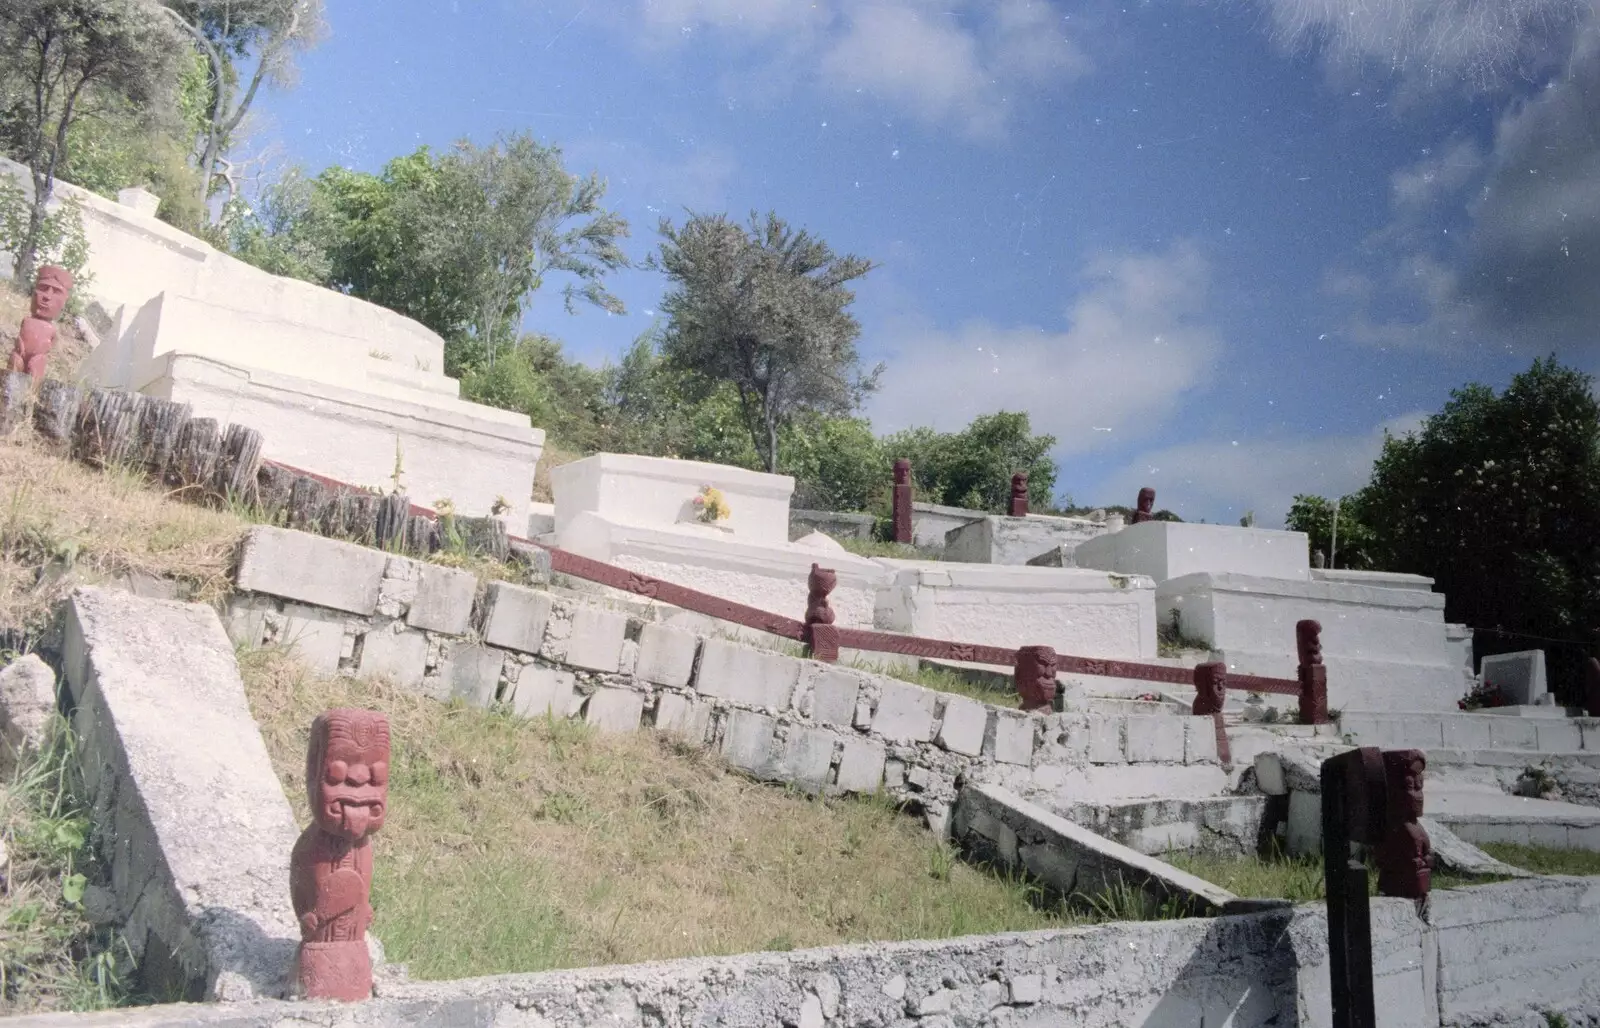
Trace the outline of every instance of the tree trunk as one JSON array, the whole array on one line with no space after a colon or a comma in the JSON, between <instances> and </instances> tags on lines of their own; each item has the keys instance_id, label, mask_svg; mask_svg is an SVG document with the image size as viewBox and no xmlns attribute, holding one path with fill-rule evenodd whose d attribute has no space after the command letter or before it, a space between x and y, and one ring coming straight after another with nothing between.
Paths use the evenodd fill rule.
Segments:
<instances>
[{"instance_id":1,"label":"tree trunk","mask_svg":"<svg viewBox=\"0 0 1600 1028\"><path fill-rule=\"evenodd\" d=\"M190 405L162 399L146 397L140 412L138 431L140 444L138 458L148 471L158 475L170 464L184 425L193 414Z\"/></svg>"},{"instance_id":2,"label":"tree trunk","mask_svg":"<svg viewBox=\"0 0 1600 1028\"><path fill-rule=\"evenodd\" d=\"M776 422L771 409L767 407L765 414L768 447L767 452L767 469L769 473L776 474L778 465L778 435Z\"/></svg>"}]
</instances>

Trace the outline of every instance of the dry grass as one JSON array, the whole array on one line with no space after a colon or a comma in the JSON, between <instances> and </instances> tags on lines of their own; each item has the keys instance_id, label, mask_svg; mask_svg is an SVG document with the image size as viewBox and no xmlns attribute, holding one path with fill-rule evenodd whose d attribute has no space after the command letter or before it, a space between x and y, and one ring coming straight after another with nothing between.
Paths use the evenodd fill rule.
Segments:
<instances>
[{"instance_id":1,"label":"dry grass","mask_svg":"<svg viewBox=\"0 0 1600 1028\"><path fill-rule=\"evenodd\" d=\"M228 592L230 560L247 523L235 515L171 500L138 473L120 469L95 470L50 452L26 430L0 441L0 626L27 635L40 630L54 605L76 584L138 573L177 580L189 586L195 599L210 601Z\"/></svg>"},{"instance_id":2,"label":"dry grass","mask_svg":"<svg viewBox=\"0 0 1600 1028\"><path fill-rule=\"evenodd\" d=\"M1193 851L1166 853L1162 859L1183 870L1242 897L1255 898L1287 899L1296 902L1319 902L1325 899L1325 872L1321 856L1298 858L1281 855L1272 857L1232 856ZM1430 880L1434 889L1453 889L1499 880L1493 877L1466 878L1435 870ZM1375 867L1368 866L1369 895L1377 896L1377 875Z\"/></svg>"},{"instance_id":3,"label":"dry grass","mask_svg":"<svg viewBox=\"0 0 1600 1028\"><path fill-rule=\"evenodd\" d=\"M550 469L581 459L583 454L565 448L547 440L536 468L531 499L537 502L552 503L554 499L550 479Z\"/></svg>"},{"instance_id":4,"label":"dry grass","mask_svg":"<svg viewBox=\"0 0 1600 1028\"><path fill-rule=\"evenodd\" d=\"M281 779L304 820L303 761L310 719L330 705L359 705L389 713L395 748L391 763L392 816L377 842L374 933L420 978L438 978L875 940L943 937L1074 923L1071 917L1038 909L1031 889L961 863L914 820L878 801L815 799L731 775L711 756L653 732L599 737L579 722L527 721L439 703L376 684L311 676L279 651L259 650L241 656L250 701Z\"/></svg>"}]
</instances>

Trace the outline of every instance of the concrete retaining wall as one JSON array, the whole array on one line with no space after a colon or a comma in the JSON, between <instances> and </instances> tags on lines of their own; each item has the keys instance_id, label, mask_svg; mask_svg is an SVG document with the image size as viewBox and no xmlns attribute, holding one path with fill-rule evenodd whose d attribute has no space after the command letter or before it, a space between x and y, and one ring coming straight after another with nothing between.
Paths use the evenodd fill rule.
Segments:
<instances>
[{"instance_id":1,"label":"concrete retaining wall","mask_svg":"<svg viewBox=\"0 0 1600 1028\"><path fill-rule=\"evenodd\" d=\"M1026 715L866 672L758 650L640 620L618 611L499 581L481 588L474 575L296 531L258 526L244 542L229 618L230 634L241 644L283 643L291 646L318 672L389 676L403 686L481 706L501 702L523 716L580 716L604 731L632 731L644 725L677 732L718 749L730 762L754 775L830 792L886 792L921 806L936 829L945 826L958 777L995 780L1021 791L1054 791L1070 783L1096 797L1168 795L1186 788L1213 795L1224 783L1209 717L1096 717L1083 713Z\"/></svg>"},{"instance_id":2,"label":"concrete retaining wall","mask_svg":"<svg viewBox=\"0 0 1600 1028\"><path fill-rule=\"evenodd\" d=\"M158 1008L36 1018L39 1027L274 1028L285 1024L337 1026L422 1025L659 1026L850 1028L956 1024L1120 1026L1230 1025L1234 1028L1329 1027L1326 920L1319 906L1305 906L1244 916L1106 925L1084 929L880 944L433 983L386 983L381 997L356 1006L273 1003ZM1573 1024L1592 1024L1600 1004L1600 955L1591 943L1596 885L1584 879L1545 879L1434 893L1426 923L1409 900L1373 901L1375 992L1382 1025L1431 1028L1543 1023L1543 1012L1563 1012Z\"/></svg>"},{"instance_id":3,"label":"concrete retaining wall","mask_svg":"<svg viewBox=\"0 0 1600 1028\"><path fill-rule=\"evenodd\" d=\"M1561 755L1582 752L1600 753L1600 719L1584 717L1529 717L1465 712L1455 713L1426 712L1384 713L1344 713L1339 719L1340 731L1359 744L1389 748L1419 748L1429 750L1521 752L1533 756L1539 754Z\"/></svg>"},{"instance_id":4,"label":"concrete retaining wall","mask_svg":"<svg viewBox=\"0 0 1600 1028\"><path fill-rule=\"evenodd\" d=\"M231 646L214 611L204 606L138 598L128 594L83 588L67 604L63 648L64 675L76 707L72 723L81 740L80 757L93 810L97 847L110 867L113 912L151 990L174 990L193 999L243 1000L258 996L282 996L299 934L289 895L288 858L299 832L246 702Z\"/></svg>"}]
</instances>

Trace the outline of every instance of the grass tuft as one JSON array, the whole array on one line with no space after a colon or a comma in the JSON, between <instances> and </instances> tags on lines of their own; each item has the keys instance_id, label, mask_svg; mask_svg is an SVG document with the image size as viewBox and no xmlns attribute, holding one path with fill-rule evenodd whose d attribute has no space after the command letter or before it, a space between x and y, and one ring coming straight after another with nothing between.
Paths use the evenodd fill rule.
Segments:
<instances>
[{"instance_id":1,"label":"grass tuft","mask_svg":"<svg viewBox=\"0 0 1600 1028\"><path fill-rule=\"evenodd\" d=\"M1322 901L1326 899L1324 866L1320 855L1313 857L1293 857L1279 853L1264 857L1225 855L1200 851L1176 851L1161 857L1168 863L1244 898L1286 899L1297 903ZM1456 889L1501 880L1496 877L1465 877L1435 870L1430 881L1434 889ZM1377 870L1368 864L1369 895L1377 896Z\"/></svg>"},{"instance_id":2,"label":"grass tuft","mask_svg":"<svg viewBox=\"0 0 1600 1028\"><path fill-rule=\"evenodd\" d=\"M1505 843L1482 843L1477 846L1500 862L1537 874L1548 875L1589 876L1600 875L1600 852L1528 846Z\"/></svg>"}]
</instances>

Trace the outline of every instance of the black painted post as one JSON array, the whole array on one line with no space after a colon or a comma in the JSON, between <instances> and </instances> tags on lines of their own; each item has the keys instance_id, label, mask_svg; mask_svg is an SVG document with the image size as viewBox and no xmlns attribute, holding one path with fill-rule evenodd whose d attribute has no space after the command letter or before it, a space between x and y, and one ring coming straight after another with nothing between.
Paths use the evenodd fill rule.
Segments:
<instances>
[{"instance_id":1,"label":"black painted post","mask_svg":"<svg viewBox=\"0 0 1600 1028\"><path fill-rule=\"evenodd\" d=\"M1385 775L1381 752L1373 746L1344 752L1323 762L1321 769L1322 832L1329 947L1329 964L1332 1028L1377 1028L1372 969L1372 945L1367 868L1354 852L1353 844L1375 845L1383 837L1385 812Z\"/></svg>"}]
</instances>

